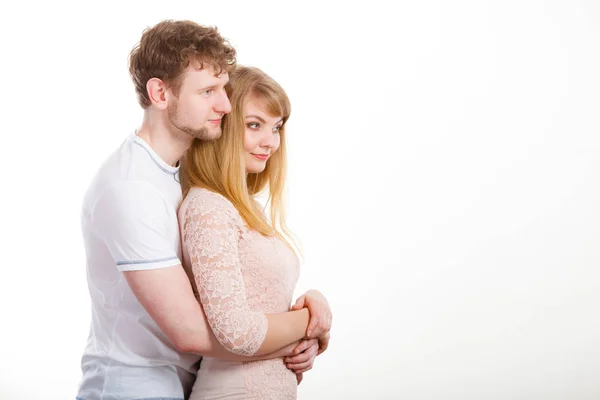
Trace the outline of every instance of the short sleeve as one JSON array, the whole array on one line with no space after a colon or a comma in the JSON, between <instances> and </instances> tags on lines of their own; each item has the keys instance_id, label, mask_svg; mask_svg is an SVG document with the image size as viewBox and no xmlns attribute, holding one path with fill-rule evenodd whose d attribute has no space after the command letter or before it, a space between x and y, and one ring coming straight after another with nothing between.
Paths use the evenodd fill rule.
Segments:
<instances>
[{"instance_id":1,"label":"short sleeve","mask_svg":"<svg viewBox=\"0 0 600 400\"><path fill-rule=\"evenodd\" d=\"M145 270L163 268L177 265L181 263L177 253L177 245L169 235L172 230L172 213L169 212L168 205L158 191L147 182L122 182L113 185L104 191L97 201L92 212L92 218L98 234L105 243L114 260L119 271Z\"/></svg>"}]
</instances>

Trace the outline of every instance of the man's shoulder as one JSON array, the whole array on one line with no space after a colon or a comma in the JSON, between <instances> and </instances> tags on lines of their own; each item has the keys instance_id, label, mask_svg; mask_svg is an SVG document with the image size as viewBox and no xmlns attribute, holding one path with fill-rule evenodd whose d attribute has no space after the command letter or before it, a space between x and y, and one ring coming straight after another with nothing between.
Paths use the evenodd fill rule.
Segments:
<instances>
[{"instance_id":1,"label":"man's shoulder","mask_svg":"<svg viewBox=\"0 0 600 400\"><path fill-rule=\"evenodd\" d=\"M144 150L135 145L135 141L129 136L113 153L109 155L98 169L87 190L84 200L84 207L88 207L92 208L99 198L104 194L112 192L120 192L124 195L128 192L141 192L154 193L160 196L161 194L159 188L152 179L152 175L144 172L149 168L153 167L152 162L148 157Z\"/></svg>"}]
</instances>

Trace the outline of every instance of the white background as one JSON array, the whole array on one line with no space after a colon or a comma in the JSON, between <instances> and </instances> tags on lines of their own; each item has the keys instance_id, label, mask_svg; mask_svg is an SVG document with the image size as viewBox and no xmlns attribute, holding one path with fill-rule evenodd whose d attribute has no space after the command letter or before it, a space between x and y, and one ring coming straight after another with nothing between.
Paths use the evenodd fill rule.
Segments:
<instances>
[{"instance_id":1,"label":"white background","mask_svg":"<svg viewBox=\"0 0 600 400\"><path fill-rule=\"evenodd\" d=\"M476 1L332 2L224 2L202 1L77 2L4 3L0 9L1 72L0 122L2 273L0 280L0 399L74 399L80 377L79 360L87 337L90 314L79 220L82 195L100 163L142 120L127 70L127 55L145 28L165 18L186 19L218 27L237 49L240 63L260 67L281 83L292 100L293 110L289 125L291 169L289 179L290 225L301 240L306 258L297 294L312 286L327 294L334 312L331 349L318 359L298 390L301 399L600 399L600 210L600 4L596 1Z\"/></svg>"}]
</instances>

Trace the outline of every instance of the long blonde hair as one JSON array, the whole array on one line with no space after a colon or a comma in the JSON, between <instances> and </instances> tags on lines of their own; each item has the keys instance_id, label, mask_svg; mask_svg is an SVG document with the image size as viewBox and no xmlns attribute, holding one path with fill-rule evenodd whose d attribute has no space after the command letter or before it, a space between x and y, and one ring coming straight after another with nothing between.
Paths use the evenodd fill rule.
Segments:
<instances>
[{"instance_id":1,"label":"long blonde hair","mask_svg":"<svg viewBox=\"0 0 600 400\"><path fill-rule=\"evenodd\" d=\"M286 174L286 143L285 124L290 115L291 107L288 97L279 84L258 68L238 66L230 74L230 82L226 90L232 106L231 112L223 118L222 136L216 141L204 141L196 139L185 155L181 170L181 179L184 197L192 187L202 187L220 194L226 198L233 204L249 227L266 236L275 236L281 238L293 251L299 251L296 243L285 222L284 197L284 186ZM264 111L272 116L282 116L283 124L280 130L280 147L268 160L263 172L246 174L244 151L245 122L244 107L251 100L260 102L264 106ZM269 208L269 220L263 213L254 197L268 188L268 199L266 204Z\"/></svg>"}]
</instances>

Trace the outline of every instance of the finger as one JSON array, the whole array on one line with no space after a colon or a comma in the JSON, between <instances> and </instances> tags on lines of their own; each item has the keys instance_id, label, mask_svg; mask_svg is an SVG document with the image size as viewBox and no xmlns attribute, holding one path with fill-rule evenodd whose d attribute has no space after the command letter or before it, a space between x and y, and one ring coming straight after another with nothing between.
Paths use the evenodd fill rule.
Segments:
<instances>
[{"instance_id":1,"label":"finger","mask_svg":"<svg viewBox=\"0 0 600 400\"><path fill-rule=\"evenodd\" d=\"M298 373L296 374L297 384L299 385L303 379L303 375L302 373Z\"/></svg>"},{"instance_id":2,"label":"finger","mask_svg":"<svg viewBox=\"0 0 600 400\"><path fill-rule=\"evenodd\" d=\"M311 366L307 368L299 371L296 371L297 374L303 374L303 373L308 371L312 369L312 366Z\"/></svg>"},{"instance_id":3,"label":"finger","mask_svg":"<svg viewBox=\"0 0 600 400\"><path fill-rule=\"evenodd\" d=\"M327 350L329 342L327 341L329 340L324 340L319 343L319 346L318 355L322 354L323 352Z\"/></svg>"},{"instance_id":4,"label":"finger","mask_svg":"<svg viewBox=\"0 0 600 400\"><path fill-rule=\"evenodd\" d=\"M326 340L321 343L320 343L319 347L319 351L322 352L328 349L329 342L330 341Z\"/></svg>"},{"instance_id":5,"label":"finger","mask_svg":"<svg viewBox=\"0 0 600 400\"><path fill-rule=\"evenodd\" d=\"M306 296L304 294L297 299L296 303L292 306L291 310L298 310L304 308L305 304L305 300Z\"/></svg>"},{"instance_id":6,"label":"finger","mask_svg":"<svg viewBox=\"0 0 600 400\"><path fill-rule=\"evenodd\" d=\"M290 369L294 371L303 371L307 369L312 367L312 360L307 361L302 363L292 364L287 364L287 368Z\"/></svg>"},{"instance_id":7,"label":"finger","mask_svg":"<svg viewBox=\"0 0 600 400\"><path fill-rule=\"evenodd\" d=\"M307 349L310 345L309 341L305 340L301 340L299 344L293 349L293 355L297 355L301 353Z\"/></svg>"},{"instance_id":8,"label":"finger","mask_svg":"<svg viewBox=\"0 0 600 400\"><path fill-rule=\"evenodd\" d=\"M311 350L315 352L315 354L318 349L319 345L319 339L317 338L314 338L310 339L306 339L304 340L306 347L305 352L307 351L311 351Z\"/></svg>"},{"instance_id":9,"label":"finger","mask_svg":"<svg viewBox=\"0 0 600 400\"><path fill-rule=\"evenodd\" d=\"M301 353L296 355L288 356L284 358L284 362L293 364L305 362L307 360L313 359L317 356L319 348L319 341L316 339L303 340L306 349Z\"/></svg>"},{"instance_id":10,"label":"finger","mask_svg":"<svg viewBox=\"0 0 600 400\"><path fill-rule=\"evenodd\" d=\"M314 333L314 332L317 327L319 323L319 317L317 316L311 318L307 329L307 336L311 338L311 334Z\"/></svg>"},{"instance_id":11,"label":"finger","mask_svg":"<svg viewBox=\"0 0 600 400\"><path fill-rule=\"evenodd\" d=\"M291 357L286 357L284 360L286 363L293 364L303 363L311 359L311 354L305 351L295 356Z\"/></svg>"}]
</instances>

